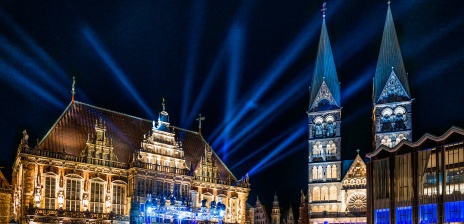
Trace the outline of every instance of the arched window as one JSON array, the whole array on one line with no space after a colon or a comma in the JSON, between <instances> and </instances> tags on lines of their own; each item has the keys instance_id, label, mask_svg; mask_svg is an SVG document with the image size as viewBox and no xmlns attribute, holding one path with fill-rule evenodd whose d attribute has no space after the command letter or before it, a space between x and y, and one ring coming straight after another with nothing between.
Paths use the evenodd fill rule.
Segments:
<instances>
[{"instance_id":1,"label":"arched window","mask_svg":"<svg viewBox=\"0 0 464 224\"><path fill-rule=\"evenodd\" d=\"M323 186L321 189L321 200L325 201L328 200L329 200L328 192L328 188L327 186Z\"/></svg>"},{"instance_id":2,"label":"arched window","mask_svg":"<svg viewBox=\"0 0 464 224\"><path fill-rule=\"evenodd\" d=\"M65 200L66 198L65 204L66 202L66 210L71 211L80 211L81 197L81 188L82 178L77 176L78 175L73 175L68 177L66 177L66 188L65 186L66 191Z\"/></svg>"},{"instance_id":3,"label":"arched window","mask_svg":"<svg viewBox=\"0 0 464 224\"><path fill-rule=\"evenodd\" d=\"M401 140L406 139L403 134L401 134L396 138L395 145L396 145L400 143L400 141L403 141Z\"/></svg>"},{"instance_id":4,"label":"arched window","mask_svg":"<svg viewBox=\"0 0 464 224\"><path fill-rule=\"evenodd\" d=\"M330 186L329 193L329 195L330 199L328 200L337 200L337 195L338 197L337 191L337 187L335 186Z\"/></svg>"},{"instance_id":5,"label":"arched window","mask_svg":"<svg viewBox=\"0 0 464 224\"><path fill-rule=\"evenodd\" d=\"M390 137L386 136L383 136L385 137L381 140L381 144L384 145L388 147L392 147L392 143Z\"/></svg>"},{"instance_id":6,"label":"arched window","mask_svg":"<svg viewBox=\"0 0 464 224\"><path fill-rule=\"evenodd\" d=\"M320 138L323 137L323 118L319 116L314 119L314 124L315 124L313 129L314 133L314 137L316 138Z\"/></svg>"},{"instance_id":7,"label":"arched window","mask_svg":"<svg viewBox=\"0 0 464 224\"><path fill-rule=\"evenodd\" d=\"M320 189L319 187L314 187L313 190L313 201L319 201L321 200L320 193L321 195Z\"/></svg>"},{"instance_id":8,"label":"arched window","mask_svg":"<svg viewBox=\"0 0 464 224\"><path fill-rule=\"evenodd\" d=\"M337 178L337 169L336 165L332 165L332 178Z\"/></svg>"},{"instance_id":9,"label":"arched window","mask_svg":"<svg viewBox=\"0 0 464 224\"><path fill-rule=\"evenodd\" d=\"M313 156L316 157L320 157L322 153L322 146L320 142L316 142L314 146L313 147Z\"/></svg>"},{"instance_id":10,"label":"arched window","mask_svg":"<svg viewBox=\"0 0 464 224\"><path fill-rule=\"evenodd\" d=\"M311 208L312 212L318 212L319 210L318 211L318 206L312 206Z\"/></svg>"},{"instance_id":11,"label":"arched window","mask_svg":"<svg viewBox=\"0 0 464 224\"><path fill-rule=\"evenodd\" d=\"M124 215L125 207L125 186L127 185L117 182L119 183L113 183L112 186L112 211L116 214L120 215Z\"/></svg>"},{"instance_id":12,"label":"arched window","mask_svg":"<svg viewBox=\"0 0 464 224\"><path fill-rule=\"evenodd\" d=\"M330 155L334 156L336 153L336 145L332 142L334 141L329 141L329 142L326 147L326 152L329 156Z\"/></svg>"},{"instance_id":13,"label":"arched window","mask_svg":"<svg viewBox=\"0 0 464 224\"><path fill-rule=\"evenodd\" d=\"M406 129L406 127L404 123L405 119L405 115L406 109L403 107L399 106L394 109L394 129L395 131L402 130Z\"/></svg>"},{"instance_id":14,"label":"arched window","mask_svg":"<svg viewBox=\"0 0 464 224\"><path fill-rule=\"evenodd\" d=\"M45 178L45 209L55 209L56 199L57 192L56 189L56 179L55 175L46 175Z\"/></svg>"},{"instance_id":15,"label":"arched window","mask_svg":"<svg viewBox=\"0 0 464 224\"><path fill-rule=\"evenodd\" d=\"M322 166L318 166L318 178L316 179L322 180Z\"/></svg>"},{"instance_id":16,"label":"arched window","mask_svg":"<svg viewBox=\"0 0 464 224\"><path fill-rule=\"evenodd\" d=\"M393 131L392 125L392 121L391 116L393 112L391 108L384 108L381 112L381 130L382 132L386 132Z\"/></svg>"},{"instance_id":17,"label":"arched window","mask_svg":"<svg viewBox=\"0 0 464 224\"><path fill-rule=\"evenodd\" d=\"M95 180L91 180L90 187L90 206L89 210L92 212L97 213L103 213L104 203L105 202L104 195L104 182L100 180L102 179L99 179Z\"/></svg>"},{"instance_id":18,"label":"arched window","mask_svg":"<svg viewBox=\"0 0 464 224\"><path fill-rule=\"evenodd\" d=\"M334 178L332 176L331 167L329 164L326 169L326 178L329 179Z\"/></svg>"},{"instance_id":19,"label":"arched window","mask_svg":"<svg viewBox=\"0 0 464 224\"><path fill-rule=\"evenodd\" d=\"M316 166L313 166L312 171L312 178L313 180L317 180L318 179L317 176L317 170Z\"/></svg>"}]
</instances>

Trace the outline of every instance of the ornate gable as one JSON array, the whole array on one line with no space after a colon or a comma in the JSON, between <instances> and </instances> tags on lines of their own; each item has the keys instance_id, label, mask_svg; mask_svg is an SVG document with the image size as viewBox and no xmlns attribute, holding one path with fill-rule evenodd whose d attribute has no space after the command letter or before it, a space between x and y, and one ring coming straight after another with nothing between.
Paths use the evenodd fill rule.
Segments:
<instances>
[{"instance_id":1,"label":"ornate gable","mask_svg":"<svg viewBox=\"0 0 464 224\"><path fill-rule=\"evenodd\" d=\"M360 154L358 154L348 170L348 171L342 181L343 188L347 189L348 188L358 188L363 186L364 188L366 185L366 165L359 155Z\"/></svg>"},{"instance_id":2,"label":"ornate gable","mask_svg":"<svg viewBox=\"0 0 464 224\"><path fill-rule=\"evenodd\" d=\"M394 72L392 67L392 71L384 87L378 100L378 102L386 102L397 101L401 101L405 99L409 99L410 98L397 76L395 72Z\"/></svg>"},{"instance_id":3,"label":"ornate gable","mask_svg":"<svg viewBox=\"0 0 464 224\"><path fill-rule=\"evenodd\" d=\"M108 138L106 134L107 130L105 122L104 123L101 118L95 122L94 128L95 132L92 134L88 132L88 137L85 149L81 151L80 156L85 157L89 160L94 159L106 161L118 161L118 159L114 152L113 142L112 139Z\"/></svg>"},{"instance_id":4,"label":"ornate gable","mask_svg":"<svg viewBox=\"0 0 464 224\"><path fill-rule=\"evenodd\" d=\"M331 108L335 106L335 107L339 107L325 81L325 79L322 83L320 88L312 105L311 106L310 110L323 109L327 107ZM320 107L324 107L324 108L320 108Z\"/></svg>"}]
</instances>

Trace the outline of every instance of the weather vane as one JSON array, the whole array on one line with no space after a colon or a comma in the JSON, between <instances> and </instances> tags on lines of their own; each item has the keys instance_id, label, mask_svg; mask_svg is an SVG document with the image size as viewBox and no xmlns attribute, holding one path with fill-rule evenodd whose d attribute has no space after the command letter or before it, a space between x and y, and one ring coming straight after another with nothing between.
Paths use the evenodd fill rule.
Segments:
<instances>
[{"instance_id":1,"label":"weather vane","mask_svg":"<svg viewBox=\"0 0 464 224\"><path fill-rule=\"evenodd\" d=\"M72 89L71 93L72 91L72 102L74 102L75 88L75 76L73 76Z\"/></svg>"},{"instance_id":2,"label":"weather vane","mask_svg":"<svg viewBox=\"0 0 464 224\"><path fill-rule=\"evenodd\" d=\"M198 118L196 119L199 123L199 127L198 125L199 129L199 133L201 134L201 121L206 119L204 118L206 117L202 117L201 114L202 113L200 113Z\"/></svg>"},{"instance_id":3,"label":"weather vane","mask_svg":"<svg viewBox=\"0 0 464 224\"><path fill-rule=\"evenodd\" d=\"M162 98L162 103L163 111L165 111L165 100L163 96Z\"/></svg>"},{"instance_id":4,"label":"weather vane","mask_svg":"<svg viewBox=\"0 0 464 224\"><path fill-rule=\"evenodd\" d=\"M323 18L325 18L325 13L327 10L326 6L326 2L324 2L322 6L322 10L321 8Z\"/></svg>"}]
</instances>

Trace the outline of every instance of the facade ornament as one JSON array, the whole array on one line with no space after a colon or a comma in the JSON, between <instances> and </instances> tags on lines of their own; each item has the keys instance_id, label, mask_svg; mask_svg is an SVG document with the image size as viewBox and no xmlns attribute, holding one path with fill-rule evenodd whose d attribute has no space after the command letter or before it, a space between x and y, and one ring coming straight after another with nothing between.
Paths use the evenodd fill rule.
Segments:
<instances>
[{"instance_id":1,"label":"facade ornament","mask_svg":"<svg viewBox=\"0 0 464 224\"><path fill-rule=\"evenodd\" d=\"M62 189L60 190L59 190L57 198L58 199L58 203L59 209L63 209L64 199L64 193Z\"/></svg>"},{"instance_id":2,"label":"facade ornament","mask_svg":"<svg viewBox=\"0 0 464 224\"><path fill-rule=\"evenodd\" d=\"M28 144L28 139L29 137L26 130L23 130L23 137L21 141L22 146L29 148L27 147L29 147Z\"/></svg>"}]
</instances>

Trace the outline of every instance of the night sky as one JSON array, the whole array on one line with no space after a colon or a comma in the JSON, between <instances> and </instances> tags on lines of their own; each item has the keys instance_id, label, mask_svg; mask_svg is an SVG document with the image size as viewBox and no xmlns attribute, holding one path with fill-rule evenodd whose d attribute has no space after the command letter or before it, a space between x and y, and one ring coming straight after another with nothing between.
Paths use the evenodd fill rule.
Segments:
<instances>
[{"instance_id":1,"label":"night sky","mask_svg":"<svg viewBox=\"0 0 464 224\"><path fill-rule=\"evenodd\" d=\"M27 1L5 0L0 2L0 118L1 165L5 167L2 171L9 174L24 129L28 130L30 146L44 136L71 101L72 76L76 77L76 100L81 102L147 119L156 119L164 96L172 125L196 131L198 124L195 120L200 112L206 119L201 127L204 137L238 178L249 172L252 188L248 202L254 206L257 196L270 209L275 191L283 208L288 208L291 203L295 211L299 204L300 189L307 191L307 115L309 96L308 90L315 60L322 19L320 10L322 1L301 0L297 1L139 1ZM440 136L453 125L464 127L463 105L464 61L464 3L460 0L404 0L391 2L391 7L413 98L413 140L417 139L427 132ZM326 21L342 92L342 159L354 159L358 147L363 155L372 150L371 120L372 86L387 8L387 0L360 0L354 1L328 0Z\"/></svg>"}]
</instances>

